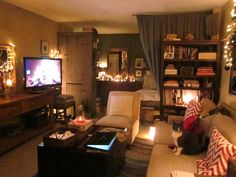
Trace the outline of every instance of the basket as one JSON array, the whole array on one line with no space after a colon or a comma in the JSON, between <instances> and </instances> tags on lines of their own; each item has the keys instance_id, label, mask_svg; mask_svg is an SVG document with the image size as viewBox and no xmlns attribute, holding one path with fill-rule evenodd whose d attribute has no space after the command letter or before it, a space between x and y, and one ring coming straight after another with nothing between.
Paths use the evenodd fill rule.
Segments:
<instances>
[{"instance_id":1,"label":"basket","mask_svg":"<svg viewBox=\"0 0 236 177\"><path fill-rule=\"evenodd\" d=\"M74 128L66 127L60 127L51 131L43 137L43 141L45 146L60 147L72 147L77 144L79 140L78 135L78 129ZM68 134L72 136L67 136Z\"/></svg>"}]
</instances>

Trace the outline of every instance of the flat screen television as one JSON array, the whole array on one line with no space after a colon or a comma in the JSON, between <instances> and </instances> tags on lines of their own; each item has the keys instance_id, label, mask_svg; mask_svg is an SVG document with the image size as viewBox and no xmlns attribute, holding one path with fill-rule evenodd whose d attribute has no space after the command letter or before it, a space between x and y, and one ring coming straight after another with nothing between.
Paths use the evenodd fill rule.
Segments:
<instances>
[{"instance_id":1,"label":"flat screen television","mask_svg":"<svg viewBox=\"0 0 236 177\"><path fill-rule=\"evenodd\" d=\"M25 57L23 58L24 66L24 83L25 89L30 90L39 90L48 89L49 87L60 86L62 83L62 61L61 59L47 58Z\"/></svg>"}]
</instances>

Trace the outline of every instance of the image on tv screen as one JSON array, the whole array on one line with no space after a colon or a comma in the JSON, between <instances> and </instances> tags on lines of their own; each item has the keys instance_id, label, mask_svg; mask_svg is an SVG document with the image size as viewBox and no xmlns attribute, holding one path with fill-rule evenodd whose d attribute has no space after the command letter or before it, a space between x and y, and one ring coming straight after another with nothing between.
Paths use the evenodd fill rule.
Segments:
<instances>
[{"instance_id":1,"label":"image on tv screen","mask_svg":"<svg viewBox=\"0 0 236 177\"><path fill-rule=\"evenodd\" d=\"M43 86L56 85L61 84L61 60L45 59L26 59L25 62L25 82L26 88L32 87Z\"/></svg>"}]
</instances>

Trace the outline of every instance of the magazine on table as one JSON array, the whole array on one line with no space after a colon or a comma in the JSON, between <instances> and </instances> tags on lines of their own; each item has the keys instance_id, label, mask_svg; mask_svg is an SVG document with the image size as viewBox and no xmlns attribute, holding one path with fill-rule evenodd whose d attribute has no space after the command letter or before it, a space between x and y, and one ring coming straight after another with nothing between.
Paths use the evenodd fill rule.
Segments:
<instances>
[{"instance_id":1,"label":"magazine on table","mask_svg":"<svg viewBox=\"0 0 236 177\"><path fill-rule=\"evenodd\" d=\"M86 145L87 147L92 148L93 148L106 151L110 150L112 146L116 139L116 133L114 132L95 132L90 138L87 142Z\"/></svg>"}]
</instances>

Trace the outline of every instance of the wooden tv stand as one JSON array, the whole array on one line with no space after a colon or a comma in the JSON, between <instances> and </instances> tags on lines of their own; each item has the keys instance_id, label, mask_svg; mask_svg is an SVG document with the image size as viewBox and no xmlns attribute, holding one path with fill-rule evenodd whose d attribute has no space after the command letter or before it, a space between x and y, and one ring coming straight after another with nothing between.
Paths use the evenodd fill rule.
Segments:
<instances>
[{"instance_id":1,"label":"wooden tv stand","mask_svg":"<svg viewBox=\"0 0 236 177\"><path fill-rule=\"evenodd\" d=\"M46 106L50 107L49 108L49 113L50 123L47 125L40 128L34 129L28 129L24 130L24 133L17 135L13 137L0 137L0 143L1 145L0 150L0 154L16 146L34 136L35 136L49 128L52 127L52 123L53 121L52 117L53 113L53 100L57 93L57 90L50 90L45 92L37 94L27 93L28 92L18 93L10 96L0 97L0 120L2 123L5 119L9 119L20 115Z\"/></svg>"}]
</instances>

